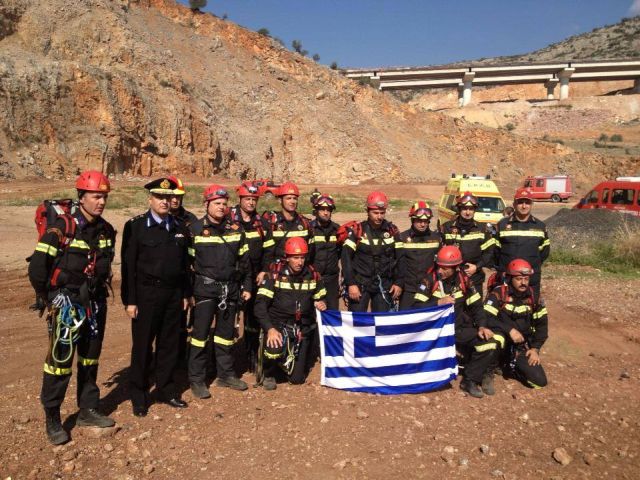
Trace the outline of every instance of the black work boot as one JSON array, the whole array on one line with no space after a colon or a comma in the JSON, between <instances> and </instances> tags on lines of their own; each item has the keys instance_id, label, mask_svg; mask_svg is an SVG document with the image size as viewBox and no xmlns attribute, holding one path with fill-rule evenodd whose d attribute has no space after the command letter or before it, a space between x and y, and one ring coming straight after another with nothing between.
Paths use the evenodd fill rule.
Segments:
<instances>
[{"instance_id":1,"label":"black work boot","mask_svg":"<svg viewBox=\"0 0 640 480\"><path fill-rule=\"evenodd\" d=\"M95 409L91 408L81 408L78 415L76 422L76 426L90 426L104 428L111 427L115 425L115 421L109 417L104 415Z\"/></svg>"},{"instance_id":2,"label":"black work boot","mask_svg":"<svg viewBox=\"0 0 640 480\"><path fill-rule=\"evenodd\" d=\"M200 399L206 399L212 397L205 383L203 382L194 382L190 384L190 386L193 396Z\"/></svg>"},{"instance_id":3,"label":"black work boot","mask_svg":"<svg viewBox=\"0 0 640 480\"><path fill-rule=\"evenodd\" d=\"M483 377L482 384L482 388L483 392L487 395L494 395L495 393L494 380L494 376L492 372L491 373L487 372Z\"/></svg>"},{"instance_id":4,"label":"black work boot","mask_svg":"<svg viewBox=\"0 0 640 480\"><path fill-rule=\"evenodd\" d=\"M242 380L236 377L228 377L224 378L218 378L216 381L217 386L223 387L227 387L239 391L243 391L248 389L248 385Z\"/></svg>"},{"instance_id":5,"label":"black work boot","mask_svg":"<svg viewBox=\"0 0 640 480\"><path fill-rule=\"evenodd\" d=\"M274 377L265 377L263 381L263 388L268 391L276 390L277 386L277 385L276 381Z\"/></svg>"},{"instance_id":6,"label":"black work boot","mask_svg":"<svg viewBox=\"0 0 640 480\"><path fill-rule=\"evenodd\" d=\"M485 395L480 388L479 384L469 379L464 378L460 385L460 388L465 391L471 396L477 398L481 398Z\"/></svg>"},{"instance_id":7,"label":"black work boot","mask_svg":"<svg viewBox=\"0 0 640 480\"><path fill-rule=\"evenodd\" d=\"M45 407L46 429L47 436L51 444L56 445L60 445L69 441L69 436L62 426L59 407Z\"/></svg>"}]
</instances>

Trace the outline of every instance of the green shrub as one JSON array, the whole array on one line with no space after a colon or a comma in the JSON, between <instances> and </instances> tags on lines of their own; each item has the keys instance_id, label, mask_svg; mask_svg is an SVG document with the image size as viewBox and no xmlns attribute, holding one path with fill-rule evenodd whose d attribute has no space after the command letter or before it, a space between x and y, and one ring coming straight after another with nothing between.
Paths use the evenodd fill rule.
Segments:
<instances>
[{"instance_id":1,"label":"green shrub","mask_svg":"<svg viewBox=\"0 0 640 480\"><path fill-rule=\"evenodd\" d=\"M515 129L516 128L514 124L513 123L509 123L505 125L506 130L511 131Z\"/></svg>"},{"instance_id":2,"label":"green shrub","mask_svg":"<svg viewBox=\"0 0 640 480\"><path fill-rule=\"evenodd\" d=\"M605 133L601 133L601 134L598 139L601 142L605 142L609 141L609 137Z\"/></svg>"},{"instance_id":3,"label":"green shrub","mask_svg":"<svg viewBox=\"0 0 640 480\"><path fill-rule=\"evenodd\" d=\"M622 135L618 134L615 134L610 137L610 141L615 142L622 142L623 140L623 139Z\"/></svg>"}]
</instances>

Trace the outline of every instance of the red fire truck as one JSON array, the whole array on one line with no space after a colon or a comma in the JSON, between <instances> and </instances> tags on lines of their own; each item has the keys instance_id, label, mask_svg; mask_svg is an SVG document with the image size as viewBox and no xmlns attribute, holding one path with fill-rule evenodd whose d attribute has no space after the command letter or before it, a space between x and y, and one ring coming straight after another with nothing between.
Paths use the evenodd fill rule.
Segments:
<instances>
[{"instance_id":1,"label":"red fire truck","mask_svg":"<svg viewBox=\"0 0 640 480\"><path fill-rule=\"evenodd\" d=\"M538 176L528 176L523 182L522 186L531 189L533 200L550 200L555 203L556 202L566 201L574 194L571 190L571 178L565 175L555 175L553 176L542 175Z\"/></svg>"}]
</instances>

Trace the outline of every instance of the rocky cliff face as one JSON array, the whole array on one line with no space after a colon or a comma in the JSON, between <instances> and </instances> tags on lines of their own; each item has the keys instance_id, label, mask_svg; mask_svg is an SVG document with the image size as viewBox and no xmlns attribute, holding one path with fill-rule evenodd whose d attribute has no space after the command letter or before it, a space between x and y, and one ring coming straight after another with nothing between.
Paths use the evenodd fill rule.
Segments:
<instances>
[{"instance_id":1,"label":"rocky cliff face","mask_svg":"<svg viewBox=\"0 0 640 480\"><path fill-rule=\"evenodd\" d=\"M562 165L570 174L595 175L612 167L597 158L596 172L583 172L580 157L537 141L520 140L512 135L478 127L436 113L420 112L370 88L361 86L305 58L284 49L268 38L207 14L194 13L170 0L4 0L0 10L0 177L21 178L31 175L65 177L75 175L79 169L96 168L112 174L149 175L167 172L249 178L256 175L295 179L302 182L345 183L361 181L416 181L446 178L451 171L491 172L506 180L517 177L516 167L534 162Z\"/></svg>"}]
</instances>

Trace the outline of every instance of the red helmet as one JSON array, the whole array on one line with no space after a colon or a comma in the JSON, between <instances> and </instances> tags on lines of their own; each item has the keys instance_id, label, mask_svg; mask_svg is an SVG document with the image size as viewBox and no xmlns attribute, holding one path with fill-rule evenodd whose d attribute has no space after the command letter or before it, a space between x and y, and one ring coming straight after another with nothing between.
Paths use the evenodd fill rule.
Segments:
<instances>
[{"instance_id":1,"label":"red helmet","mask_svg":"<svg viewBox=\"0 0 640 480\"><path fill-rule=\"evenodd\" d=\"M520 187L522 188L517 189L514 196L514 202L516 202L521 199L526 199L530 201L532 201L532 193L530 189L525 187Z\"/></svg>"},{"instance_id":2,"label":"red helmet","mask_svg":"<svg viewBox=\"0 0 640 480\"><path fill-rule=\"evenodd\" d=\"M304 238L300 237L290 237L285 243L284 251L286 255L292 256L293 255L306 255L308 252L308 247L307 243Z\"/></svg>"},{"instance_id":3,"label":"red helmet","mask_svg":"<svg viewBox=\"0 0 640 480\"><path fill-rule=\"evenodd\" d=\"M530 263L523 259L518 258L511 261L507 266L506 273L511 276L528 276L533 275L534 271Z\"/></svg>"},{"instance_id":4,"label":"red helmet","mask_svg":"<svg viewBox=\"0 0 640 480\"><path fill-rule=\"evenodd\" d=\"M441 248L438 252L436 256L436 264L440 266L454 267L462 264L463 260L462 254L460 249L456 246L449 245Z\"/></svg>"},{"instance_id":5,"label":"red helmet","mask_svg":"<svg viewBox=\"0 0 640 480\"><path fill-rule=\"evenodd\" d=\"M174 176L168 176L167 178L172 181L176 183L177 187L177 188L172 191L176 195L185 195L186 193L184 185L182 181L178 177Z\"/></svg>"},{"instance_id":6,"label":"red helmet","mask_svg":"<svg viewBox=\"0 0 640 480\"><path fill-rule=\"evenodd\" d=\"M246 197L259 198L259 192L258 187L250 183L244 183L236 188L239 197Z\"/></svg>"},{"instance_id":7,"label":"red helmet","mask_svg":"<svg viewBox=\"0 0 640 480\"><path fill-rule=\"evenodd\" d=\"M471 192L467 191L462 194L456 197L455 201L456 201L456 207L471 206L477 209L478 205L478 199Z\"/></svg>"},{"instance_id":8,"label":"red helmet","mask_svg":"<svg viewBox=\"0 0 640 480\"><path fill-rule=\"evenodd\" d=\"M384 209L388 208L388 198L383 192L379 191L374 191L368 195L366 202L367 209Z\"/></svg>"},{"instance_id":9,"label":"red helmet","mask_svg":"<svg viewBox=\"0 0 640 480\"><path fill-rule=\"evenodd\" d=\"M328 194L320 194L314 198L313 203L314 208L324 207L328 207L334 210L335 208L335 202L332 196Z\"/></svg>"},{"instance_id":10,"label":"red helmet","mask_svg":"<svg viewBox=\"0 0 640 480\"><path fill-rule=\"evenodd\" d=\"M229 199L229 194L227 190L223 185L213 184L207 187L203 193L203 197L205 202L213 201L220 198L224 198Z\"/></svg>"},{"instance_id":11,"label":"red helmet","mask_svg":"<svg viewBox=\"0 0 640 480\"><path fill-rule=\"evenodd\" d=\"M99 171L90 170L81 173L76 180L75 186L77 190L106 193L110 192L110 183L107 177Z\"/></svg>"},{"instance_id":12,"label":"red helmet","mask_svg":"<svg viewBox=\"0 0 640 480\"><path fill-rule=\"evenodd\" d=\"M299 197L300 193L298 188L294 183L290 182L285 182L279 187L277 196L280 197L287 195L294 195Z\"/></svg>"},{"instance_id":13,"label":"red helmet","mask_svg":"<svg viewBox=\"0 0 640 480\"><path fill-rule=\"evenodd\" d=\"M413 219L429 219L433 217L433 213L427 202L423 201L418 201L413 204L409 211L409 217Z\"/></svg>"}]
</instances>

